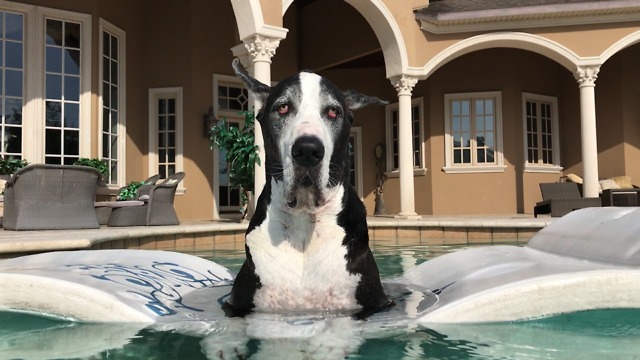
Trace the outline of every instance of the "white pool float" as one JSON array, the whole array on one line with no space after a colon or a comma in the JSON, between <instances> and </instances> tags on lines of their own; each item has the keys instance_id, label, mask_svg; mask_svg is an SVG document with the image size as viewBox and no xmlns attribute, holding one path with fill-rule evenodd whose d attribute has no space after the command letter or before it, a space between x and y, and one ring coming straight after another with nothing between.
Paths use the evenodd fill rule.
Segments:
<instances>
[{"instance_id":1,"label":"white pool float","mask_svg":"<svg viewBox=\"0 0 640 360\"><path fill-rule=\"evenodd\" d=\"M536 318L583 310L614 308L640 308L640 208L587 208L575 211L549 225L534 236L525 247L507 246L492 246L464 249L431 260L418 266L401 277L385 281L387 291L396 301L397 305L388 311L372 315L367 323L371 326L384 325L500 322ZM94 250L38 254L0 261L0 310L26 312L86 322L127 322L174 326L184 324L193 329L225 319L220 307L229 291L233 273L218 264L193 256L171 252L135 250ZM283 333L300 334L300 324L314 332L312 324L319 316L251 314L248 321L265 321L272 326L281 322ZM322 320L333 319L338 318L322 314Z\"/></svg>"}]
</instances>

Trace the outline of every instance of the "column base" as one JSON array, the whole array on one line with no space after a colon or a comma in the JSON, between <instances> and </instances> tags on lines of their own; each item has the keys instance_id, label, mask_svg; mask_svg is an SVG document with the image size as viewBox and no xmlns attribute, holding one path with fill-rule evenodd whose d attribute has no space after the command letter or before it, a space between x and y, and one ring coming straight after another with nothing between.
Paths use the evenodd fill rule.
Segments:
<instances>
[{"instance_id":1,"label":"column base","mask_svg":"<svg viewBox=\"0 0 640 360\"><path fill-rule=\"evenodd\" d=\"M397 215L394 215L394 218L399 219L417 220L422 218L422 216L415 213L401 213Z\"/></svg>"}]
</instances>

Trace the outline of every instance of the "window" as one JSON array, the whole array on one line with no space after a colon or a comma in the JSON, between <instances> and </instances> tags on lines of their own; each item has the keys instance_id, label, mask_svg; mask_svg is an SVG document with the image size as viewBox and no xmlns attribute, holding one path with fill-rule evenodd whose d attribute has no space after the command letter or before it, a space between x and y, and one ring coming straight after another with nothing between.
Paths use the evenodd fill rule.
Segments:
<instances>
[{"instance_id":1,"label":"window","mask_svg":"<svg viewBox=\"0 0 640 360\"><path fill-rule=\"evenodd\" d=\"M3 1L0 6L0 156L22 158L32 163L70 164L80 157L91 157L91 93L90 89L91 59L91 15ZM30 134L28 141L23 141L23 134Z\"/></svg>"},{"instance_id":2,"label":"window","mask_svg":"<svg viewBox=\"0 0 640 360\"><path fill-rule=\"evenodd\" d=\"M525 162L525 171L530 172L551 172L555 173L563 170L559 165L559 154L557 108L557 98L539 95L524 93L523 99Z\"/></svg>"},{"instance_id":3,"label":"window","mask_svg":"<svg viewBox=\"0 0 640 360\"><path fill-rule=\"evenodd\" d=\"M149 100L149 126L150 134L149 139L150 149L149 147L150 160L149 175L159 174L161 178L165 178L177 172L184 171L183 166L183 143L182 138L183 134L182 115L182 88L157 88L150 89Z\"/></svg>"},{"instance_id":4,"label":"window","mask_svg":"<svg viewBox=\"0 0 640 360\"><path fill-rule=\"evenodd\" d=\"M241 128L244 126L244 115L240 112L249 110L249 98L248 91L240 80L236 77L215 74L213 78L214 108L214 115L217 120L225 120L229 126ZM226 162L226 152L221 149L214 148L214 183L218 184L215 195L217 202L217 207L221 211L234 212L236 213L241 204L241 195L239 189L230 186L228 172L228 166Z\"/></svg>"},{"instance_id":5,"label":"window","mask_svg":"<svg viewBox=\"0 0 640 360\"><path fill-rule=\"evenodd\" d=\"M218 101L217 102L219 110L228 111L234 111L236 112L248 110L248 90L236 84L227 83L223 82L219 82L217 86Z\"/></svg>"},{"instance_id":6,"label":"window","mask_svg":"<svg viewBox=\"0 0 640 360\"><path fill-rule=\"evenodd\" d=\"M24 15L6 11L0 11L0 48L4 50L4 54L0 53L0 77L4 82L0 82L0 105L3 110L1 114L2 118L0 130L0 155L5 158L10 157L18 159L22 159L22 113L24 94L23 86L24 82Z\"/></svg>"},{"instance_id":7,"label":"window","mask_svg":"<svg viewBox=\"0 0 640 360\"><path fill-rule=\"evenodd\" d=\"M493 172L504 171L502 148L501 94L497 92L488 92L486 93L451 94L445 95L445 172Z\"/></svg>"},{"instance_id":8,"label":"window","mask_svg":"<svg viewBox=\"0 0 640 360\"><path fill-rule=\"evenodd\" d=\"M386 124L387 122L387 171L392 172L391 176L398 173L399 165L399 103L387 105ZM412 140L411 138L412 147L413 163L414 169L418 170L423 174L425 169L423 157L423 137L422 133L423 125L423 117L422 98L412 99L411 114Z\"/></svg>"},{"instance_id":9,"label":"window","mask_svg":"<svg viewBox=\"0 0 640 360\"><path fill-rule=\"evenodd\" d=\"M124 99L125 85L125 33L116 27L101 19L100 23L102 36L100 44L101 54L100 73L102 86L100 90L101 108L100 119L101 129L99 142L100 158L107 162L110 172L107 184L115 186L125 183L125 166L124 162L125 144L124 138L125 128L125 103Z\"/></svg>"},{"instance_id":10,"label":"window","mask_svg":"<svg viewBox=\"0 0 640 360\"><path fill-rule=\"evenodd\" d=\"M81 24L69 21L47 18L45 28L46 35L45 50L45 149L45 163L52 164L71 164L78 159L80 152L80 86L81 74L80 70L81 46Z\"/></svg>"},{"instance_id":11,"label":"window","mask_svg":"<svg viewBox=\"0 0 640 360\"><path fill-rule=\"evenodd\" d=\"M248 91L237 77L221 75L215 74L213 78L214 86L214 114L217 119L220 119L228 117L242 119L245 117L240 112L249 110L249 96Z\"/></svg>"},{"instance_id":12,"label":"window","mask_svg":"<svg viewBox=\"0 0 640 360\"><path fill-rule=\"evenodd\" d=\"M229 169L228 163L226 161L227 152L223 149L217 149L218 167L217 177L218 191L218 204L223 211L232 211L237 212L241 205L241 194L239 188L230 186ZM227 119L226 123L229 128L237 128L241 129L244 125L244 121L239 119Z\"/></svg>"}]
</instances>

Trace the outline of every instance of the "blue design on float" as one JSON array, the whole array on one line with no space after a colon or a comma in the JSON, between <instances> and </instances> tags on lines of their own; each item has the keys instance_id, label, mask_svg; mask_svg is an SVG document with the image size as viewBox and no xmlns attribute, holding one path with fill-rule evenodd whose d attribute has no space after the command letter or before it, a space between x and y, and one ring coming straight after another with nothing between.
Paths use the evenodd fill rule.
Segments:
<instances>
[{"instance_id":1,"label":"blue design on float","mask_svg":"<svg viewBox=\"0 0 640 360\"><path fill-rule=\"evenodd\" d=\"M159 316L167 316L176 314L178 309L185 309L201 313L203 310L185 304L182 295L176 288L186 287L196 289L206 288L230 285L233 279L226 279L216 275L210 270L204 273L175 263L154 261L150 266L138 265L132 266L112 263L97 265L75 264L65 266L83 270L90 271L90 276L96 279L116 283L130 289L126 291L145 299L147 308Z\"/></svg>"}]
</instances>

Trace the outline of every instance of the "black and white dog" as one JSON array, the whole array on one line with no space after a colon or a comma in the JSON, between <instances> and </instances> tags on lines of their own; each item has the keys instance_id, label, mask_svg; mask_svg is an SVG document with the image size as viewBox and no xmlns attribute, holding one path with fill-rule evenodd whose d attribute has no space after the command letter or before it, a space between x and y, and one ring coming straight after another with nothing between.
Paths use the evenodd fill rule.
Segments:
<instances>
[{"instance_id":1,"label":"black and white dog","mask_svg":"<svg viewBox=\"0 0 640 360\"><path fill-rule=\"evenodd\" d=\"M256 210L246 233L246 259L235 281L226 307L232 314L241 315L253 310L270 312L291 311L359 310L369 314L393 304L383 291L377 266L369 246L365 207L349 183L349 134L352 121L352 111L370 104L385 104L380 99L359 94L353 91L341 92L328 80L312 72L302 72L282 81L272 88L249 76L237 59L232 63L237 76L243 80L249 90L264 105L256 117L262 127L266 154L266 184L259 198Z\"/></svg>"}]
</instances>

